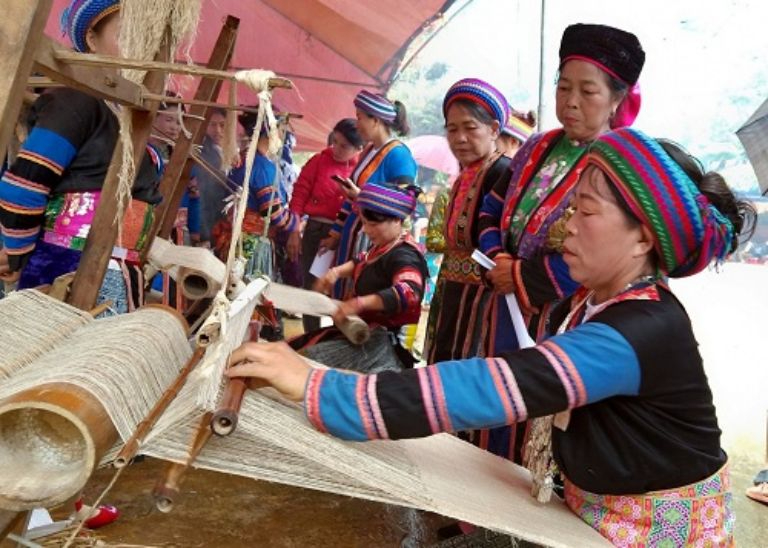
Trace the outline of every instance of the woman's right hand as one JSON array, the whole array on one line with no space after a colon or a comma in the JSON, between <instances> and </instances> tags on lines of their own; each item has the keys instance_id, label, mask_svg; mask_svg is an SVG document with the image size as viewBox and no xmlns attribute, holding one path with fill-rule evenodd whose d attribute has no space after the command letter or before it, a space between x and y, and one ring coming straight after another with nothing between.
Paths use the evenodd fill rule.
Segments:
<instances>
[{"instance_id":1,"label":"woman's right hand","mask_svg":"<svg viewBox=\"0 0 768 548\"><path fill-rule=\"evenodd\" d=\"M514 260L510 255L504 254L498 254L494 259L496 266L485 274L493 286L496 291L502 294L509 294L513 292L515 288L515 283L512 275L512 271Z\"/></svg>"},{"instance_id":2,"label":"woman's right hand","mask_svg":"<svg viewBox=\"0 0 768 548\"><path fill-rule=\"evenodd\" d=\"M331 290L338 279L338 275L335 268L330 268L326 273L326 274L316 280L313 285L312 289L317 292L326 294L330 294Z\"/></svg>"}]
</instances>

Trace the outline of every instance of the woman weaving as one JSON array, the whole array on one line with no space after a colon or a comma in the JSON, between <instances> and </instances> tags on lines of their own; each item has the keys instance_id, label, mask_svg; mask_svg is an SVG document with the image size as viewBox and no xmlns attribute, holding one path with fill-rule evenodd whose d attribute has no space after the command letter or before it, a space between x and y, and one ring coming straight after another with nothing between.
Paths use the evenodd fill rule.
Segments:
<instances>
[{"instance_id":1,"label":"woman weaving","mask_svg":"<svg viewBox=\"0 0 768 548\"><path fill-rule=\"evenodd\" d=\"M372 247L352 260L331 269L315 283L315 290L328 293L339 279L351 280L352 296L343 301L333 319L337 324L352 314L361 316L372 327L370 340L362 346L353 345L334 327L316 330L291 341L291 346L306 356L329 365L371 373L387 370L398 370L413 366L414 360L408 351L400 345L398 334L402 326L418 323L421 310L421 303L428 274L425 259L410 234L403 230L403 221L415 212L419 189L412 186L401 188L395 185L368 183L361 191L356 200L363 233L370 239Z\"/></svg>"},{"instance_id":2,"label":"woman weaving","mask_svg":"<svg viewBox=\"0 0 768 548\"><path fill-rule=\"evenodd\" d=\"M637 131L626 128L605 134L590 145L572 203L574 212L566 224L563 258L581 288L551 311L549 338L529 349L501 353L497 358L448 361L415 370L359 376L336 370L312 369L285 346L249 343L234 352L229 376L261 376L292 399L304 400L309 421L319 430L349 440L425 437L438 432L497 426L554 413L562 414L551 432L554 458L565 480L566 505L614 544L625 546L732 545L733 523L726 456L720 447L720 433L710 390L688 316L665 282L665 277L688 277L733 252L749 211L737 202L719 175L681 168L660 144Z\"/></svg>"}]
</instances>

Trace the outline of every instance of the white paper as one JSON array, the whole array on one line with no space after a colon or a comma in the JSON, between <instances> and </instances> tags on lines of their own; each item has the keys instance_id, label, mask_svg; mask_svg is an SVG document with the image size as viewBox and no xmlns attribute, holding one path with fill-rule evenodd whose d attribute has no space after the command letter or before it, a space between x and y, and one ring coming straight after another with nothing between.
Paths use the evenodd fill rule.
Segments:
<instances>
[{"instance_id":1,"label":"white paper","mask_svg":"<svg viewBox=\"0 0 768 548\"><path fill-rule=\"evenodd\" d=\"M511 319L520 348L526 348L535 346L535 342L530 336L528 332L520 309L514 293L510 293L505 296ZM475 249L470 257L483 267L489 270L496 266L495 262L477 249Z\"/></svg>"},{"instance_id":2,"label":"white paper","mask_svg":"<svg viewBox=\"0 0 768 548\"><path fill-rule=\"evenodd\" d=\"M335 254L331 251L327 250L322 255L318 254L316 255L308 272L317 278L320 278L326 274L330 268Z\"/></svg>"}]
</instances>

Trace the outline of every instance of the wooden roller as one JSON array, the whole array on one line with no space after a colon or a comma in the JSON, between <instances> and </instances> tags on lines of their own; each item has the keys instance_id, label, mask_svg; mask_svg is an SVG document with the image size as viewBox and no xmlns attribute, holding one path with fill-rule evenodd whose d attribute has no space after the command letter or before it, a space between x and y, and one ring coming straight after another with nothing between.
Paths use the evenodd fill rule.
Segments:
<instances>
[{"instance_id":1,"label":"wooden roller","mask_svg":"<svg viewBox=\"0 0 768 548\"><path fill-rule=\"evenodd\" d=\"M63 383L50 383L17 393L0 402L0 457L0 509L19 511L51 507L62 503L80 492L104 454L117 440L118 435L104 407L91 393L75 385Z\"/></svg>"},{"instance_id":2,"label":"wooden roller","mask_svg":"<svg viewBox=\"0 0 768 548\"><path fill-rule=\"evenodd\" d=\"M0 509L19 511L56 506L75 496L82 490L96 466L118 439L118 434L106 409L91 392L74 384L59 381L42 384L13 394L0 401ZM177 318L186 330L186 321L173 309L154 304L151 308L162 308Z\"/></svg>"},{"instance_id":3,"label":"wooden roller","mask_svg":"<svg viewBox=\"0 0 768 548\"><path fill-rule=\"evenodd\" d=\"M210 425L212 432L220 436L229 436L236 428L243 399L247 389L259 389L270 385L261 379L253 378L248 379L242 378L233 378L228 380L218 408L213 414Z\"/></svg>"}]
</instances>

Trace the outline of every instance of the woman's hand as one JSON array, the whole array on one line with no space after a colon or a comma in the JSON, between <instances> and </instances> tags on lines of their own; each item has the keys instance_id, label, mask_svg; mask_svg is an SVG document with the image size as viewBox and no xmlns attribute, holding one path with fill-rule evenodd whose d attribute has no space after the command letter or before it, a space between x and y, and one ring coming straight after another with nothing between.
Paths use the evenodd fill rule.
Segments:
<instances>
[{"instance_id":1,"label":"woman's hand","mask_svg":"<svg viewBox=\"0 0 768 548\"><path fill-rule=\"evenodd\" d=\"M7 253L4 249L0 249L0 281L7 283L13 283L19 280L20 275L20 271L11 271L10 267L9 260Z\"/></svg>"},{"instance_id":2,"label":"woman's hand","mask_svg":"<svg viewBox=\"0 0 768 548\"><path fill-rule=\"evenodd\" d=\"M494 259L496 266L485 274L493 286L496 291L503 294L508 294L513 292L515 288L515 283L512 275L513 259L510 255L504 254L498 254Z\"/></svg>"},{"instance_id":3,"label":"woman's hand","mask_svg":"<svg viewBox=\"0 0 768 548\"><path fill-rule=\"evenodd\" d=\"M338 246L340 237L337 233L331 233L329 236L321 240L319 244L319 249L317 255L322 255L327 252L336 250Z\"/></svg>"},{"instance_id":4,"label":"woman's hand","mask_svg":"<svg viewBox=\"0 0 768 548\"><path fill-rule=\"evenodd\" d=\"M303 401L305 392L305 388L311 368L303 359L284 342L266 343L246 342L232 353L229 362L230 367L226 371L226 375L231 378L237 377L263 379L289 399L296 401Z\"/></svg>"},{"instance_id":5,"label":"woman's hand","mask_svg":"<svg viewBox=\"0 0 768 548\"><path fill-rule=\"evenodd\" d=\"M342 323L349 315L358 315L362 312L364 308L360 297L356 297L351 299L341 302L338 307L332 318L335 324L338 325Z\"/></svg>"},{"instance_id":6,"label":"woman's hand","mask_svg":"<svg viewBox=\"0 0 768 548\"><path fill-rule=\"evenodd\" d=\"M294 230L296 231L291 232L286 243L286 247L288 258L291 262L295 262L299 260L301 245L301 234L299 230Z\"/></svg>"},{"instance_id":7,"label":"woman's hand","mask_svg":"<svg viewBox=\"0 0 768 548\"><path fill-rule=\"evenodd\" d=\"M356 199L360 192L360 188L351 181L351 179L347 179L350 185L341 185L342 192L344 193L348 200L353 201Z\"/></svg>"},{"instance_id":8,"label":"woman's hand","mask_svg":"<svg viewBox=\"0 0 768 548\"><path fill-rule=\"evenodd\" d=\"M326 273L326 274L316 280L313 285L312 289L315 291L320 293L329 294L338 279L338 273L336 268L330 268Z\"/></svg>"}]
</instances>

